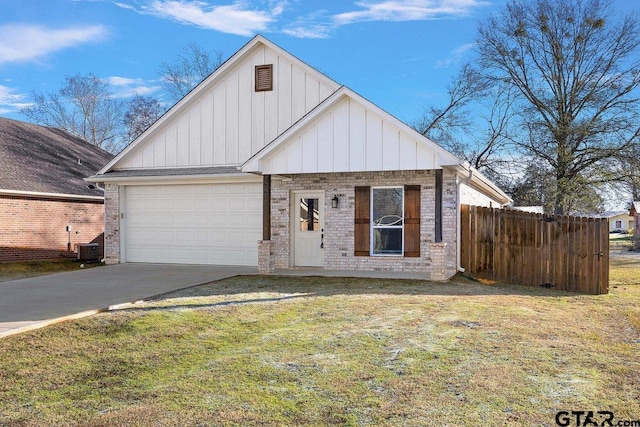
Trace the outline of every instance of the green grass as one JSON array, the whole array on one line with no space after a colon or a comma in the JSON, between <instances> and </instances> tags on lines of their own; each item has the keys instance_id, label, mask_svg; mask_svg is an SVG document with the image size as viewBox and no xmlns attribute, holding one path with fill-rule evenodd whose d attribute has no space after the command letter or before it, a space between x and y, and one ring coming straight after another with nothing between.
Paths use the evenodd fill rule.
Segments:
<instances>
[{"instance_id":1,"label":"green grass","mask_svg":"<svg viewBox=\"0 0 640 427\"><path fill-rule=\"evenodd\" d=\"M302 277L239 277L183 291L117 311L62 324L0 340L0 425L77 425L100 426L203 425L555 425L554 416L560 410L611 410L618 419L640 420L640 263L611 267L612 286L609 295L588 296L506 285L485 285L465 280L443 284L425 282Z\"/></svg>"},{"instance_id":2,"label":"green grass","mask_svg":"<svg viewBox=\"0 0 640 427\"><path fill-rule=\"evenodd\" d=\"M53 260L40 260L17 262L4 262L0 263L0 282L8 280L13 280L62 272L79 270L83 264L83 268L92 268L103 265L100 263L81 263L73 259L61 258Z\"/></svg>"}]
</instances>

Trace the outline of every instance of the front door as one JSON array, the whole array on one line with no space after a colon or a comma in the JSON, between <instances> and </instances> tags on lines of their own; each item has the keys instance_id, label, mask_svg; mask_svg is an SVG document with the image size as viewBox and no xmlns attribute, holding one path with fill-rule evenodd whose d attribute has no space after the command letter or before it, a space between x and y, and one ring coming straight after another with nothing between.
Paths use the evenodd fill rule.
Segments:
<instances>
[{"instance_id":1,"label":"front door","mask_svg":"<svg viewBox=\"0 0 640 427\"><path fill-rule=\"evenodd\" d=\"M322 267L324 264L324 192L305 192L303 193L294 193L292 200L292 208L293 222L292 227L294 231L293 236L293 262L294 266L309 266Z\"/></svg>"}]
</instances>

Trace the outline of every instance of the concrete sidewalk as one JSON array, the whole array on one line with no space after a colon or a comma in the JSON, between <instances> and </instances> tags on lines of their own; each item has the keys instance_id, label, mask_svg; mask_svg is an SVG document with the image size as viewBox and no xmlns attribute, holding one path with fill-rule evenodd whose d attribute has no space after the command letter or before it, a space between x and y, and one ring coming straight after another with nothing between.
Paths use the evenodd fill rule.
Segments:
<instances>
[{"instance_id":1,"label":"concrete sidewalk","mask_svg":"<svg viewBox=\"0 0 640 427\"><path fill-rule=\"evenodd\" d=\"M115 265L11 281L0 282L0 338L60 321L88 316L107 309L111 306L139 300L172 291L239 275L257 274L257 267L189 265L147 264L118 264Z\"/></svg>"}]
</instances>

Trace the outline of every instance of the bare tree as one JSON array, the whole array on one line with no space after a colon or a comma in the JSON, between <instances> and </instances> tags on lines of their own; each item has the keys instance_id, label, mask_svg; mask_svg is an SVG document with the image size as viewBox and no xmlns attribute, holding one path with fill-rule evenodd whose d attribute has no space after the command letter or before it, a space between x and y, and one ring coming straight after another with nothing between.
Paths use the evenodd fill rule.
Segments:
<instances>
[{"instance_id":1,"label":"bare tree","mask_svg":"<svg viewBox=\"0 0 640 427\"><path fill-rule=\"evenodd\" d=\"M162 115L163 109L159 101L152 97L137 95L128 102L128 106L123 118L123 121L126 128L127 136L128 141L132 141L145 131L149 127Z\"/></svg>"},{"instance_id":2,"label":"bare tree","mask_svg":"<svg viewBox=\"0 0 640 427\"><path fill-rule=\"evenodd\" d=\"M447 88L448 101L444 107L430 107L413 126L417 130L462 159L466 160L474 167L492 176L502 173L509 165L510 159L503 155L510 142L509 126L513 118L514 91L511 87L493 79L486 79L469 65L465 65Z\"/></svg>"},{"instance_id":3,"label":"bare tree","mask_svg":"<svg viewBox=\"0 0 640 427\"><path fill-rule=\"evenodd\" d=\"M217 51L208 52L195 43L191 43L183 48L176 62L172 63L163 63L159 69L159 73L163 80L165 89L172 97L174 101L178 101L188 93L196 86L206 78L223 63L223 56L221 52Z\"/></svg>"},{"instance_id":4,"label":"bare tree","mask_svg":"<svg viewBox=\"0 0 640 427\"><path fill-rule=\"evenodd\" d=\"M449 145L448 148L452 148L455 140L454 134L457 130L464 129L470 124L464 113L465 107L472 101L478 99L487 88L487 82L468 64L462 67L458 75L453 79L451 84L447 88L448 99L446 105L441 107L437 107L433 106L426 110L422 117L412 126L424 135L443 145Z\"/></svg>"},{"instance_id":5,"label":"bare tree","mask_svg":"<svg viewBox=\"0 0 640 427\"><path fill-rule=\"evenodd\" d=\"M640 42L640 29L637 17L632 15L617 20L607 1L597 0L536 0L529 2L510 2L499 16L493 16L480 25L477 43L481 66L490 78L507 82L518 90L521 129L526 129L525 136L518 141L524 152L553 172L554 213L563 213L570 208L576 192L592 191L595 186L624 179L624 172L611 166L632 160L638 148L640 132L640 101L637 96L640 83L640 64L638 53Z\"/></svg>"},{"instance_id":6,"label":"bare tree","mask_svg":"<svg viewBox=\"0 0 640 427\"><path fill-rule=\"evenodd\" d=\"M116 152L122 145L121 127L122 107L122 102L113 98L109 92L107 83L92 74L84 75L77 74L73 76L66 76L64 85L56 92L45 94L33 92L33 103L29 106L24 108L20 111L32 122L62 129L110 152Z\"/></svg>"}]
</instances>

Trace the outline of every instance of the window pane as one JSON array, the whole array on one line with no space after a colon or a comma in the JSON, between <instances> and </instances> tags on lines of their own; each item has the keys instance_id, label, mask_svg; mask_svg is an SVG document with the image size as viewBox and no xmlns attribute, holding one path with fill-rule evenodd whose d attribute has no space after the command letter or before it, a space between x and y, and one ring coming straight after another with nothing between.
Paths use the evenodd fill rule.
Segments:
<instances>
[{"instance_id":1,"label":"window pane","mask_svg":"<svg viewBox=\"0 0 640 427\"><path fill-rule=\"evenodd\" d=\"M374 240L373 245L373 254L402 254L402 238L403 230L400 228L375 228L373 231Z\"/></svg>"},{"instance_id":2,"label":"window pane","mask_svg":"<svg viewBox=\"0 0 640 427\"><path fill-rule=\"evenodd\" d=\"M373 224L383 226L399 226L403 225L403 188L383 188L381 189L373 189L372 199L373 213Z\"/></svg>"},{"instance_id":3,"label":"window pane","mask_svg":"<svg viewBox=\"0 0 640 427\"><path fill-rule=\"evenodd\" d=\"M300 224L300 231L317 231L319 228L319 224L318 203L319 199L308 199L304 198L300 200L300 216L299 220Z\"/></svg>"}]
</instances>

